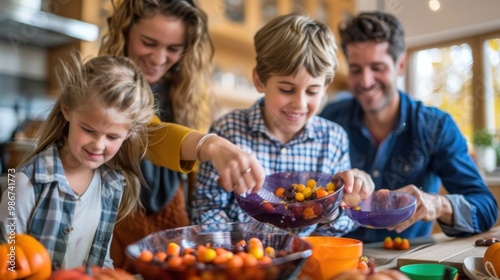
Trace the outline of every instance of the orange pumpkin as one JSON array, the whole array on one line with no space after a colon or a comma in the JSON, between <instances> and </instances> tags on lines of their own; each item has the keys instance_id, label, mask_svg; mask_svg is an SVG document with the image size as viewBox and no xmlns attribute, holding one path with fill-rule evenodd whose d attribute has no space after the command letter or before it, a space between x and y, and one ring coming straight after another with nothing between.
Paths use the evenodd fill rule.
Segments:
<instances>
[{"instance_id":1,"label":"orange pumpkin","mask_svg":"<svg viewBox=\"0 0 500 280\"><path fill-rule=\"evenodd\" d=\"M112 269L106 268L102 269L101 267L95 266L90 267L90 274L86 272L87 268L84 266L76 268L70 269L64 269L54 272L49 280L92 280L96 279L101 280L135 280L135 277L124 270L120 269Z\"/></svg>"},{"instance_id":2,"label":"orange pumpkin","mask_svg":"<svg viewBox=\"0 0 500 280\"><path fill-rule=\"evenodd\" d=\"M487 248L485 252L483 260L485 265L485 268L490 275L496 277L500 277L500 243L494 243Z\"/></svg>"},{"instance_id":3,"label":"orange pumpkin","mask_svg":"<svg viewBox=\"0 0 500 280\"><path fill-rule=\"evenodd\" d=\"M397 270L384 270L377 272L373 272L373 270L365 269L362 270L358 269L353 269L342 272L330 280L410 280L406 275Z\"/></svg>"},{"instance_id":4,"label":"orange pumpkin","mask_svg":"<svg viewBox=\"0 0 500 280\"><path fill-rule=\"evenodd\" d=\"M32 236L25 234L14 234L7 244L0 244L0 279L10 280L15 279L35 280L48 279L51 274L51 260L48 252L45 247Z\"/></svg>"}]
</instances>

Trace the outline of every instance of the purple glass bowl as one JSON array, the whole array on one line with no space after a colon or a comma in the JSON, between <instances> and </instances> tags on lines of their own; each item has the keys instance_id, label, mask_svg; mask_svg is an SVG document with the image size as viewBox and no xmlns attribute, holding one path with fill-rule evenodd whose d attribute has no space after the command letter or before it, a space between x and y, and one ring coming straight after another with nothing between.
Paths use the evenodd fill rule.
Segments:
<instances>
[{"instance_id":1,"label":"purple glass bowl","mask_svg":"<svg viewBox=\"0 0 500 280\"><path fill-rule=\"evenodd\" d=\"M247 193L240 195L236 195L236 199L241 209L247 214L257 221L270 224L283 229L294 228L300 228L312 225L321 221L329 216L338 208L343 196L344 181L340 177L330 174L314 172L284 172L272 174L266 177L263 187L256 193ZM287 188L292 184L304 184L310 179L315 179L318 186L325 187L329 182L333 182L336 187L334 192L324 197L316 199L306 200L302 202L286 202L281 198L275 195L274 191L279 187ZM303 215L305 209L309 213L314 210L314 215Z\"/></svg>"},{"instance_id":2,"label":"purple glass bowl","mask_svg":"<svg viewBox=\"0 0 500 280\"><path fill-rule=\"evenodd\" d=\"M390 191L386 189L382 189L373 193L370 197L365 200L361 201L357 207L345 209L347 215L353 220L362 226L369 228L384 228L393 227L409 219L414 213L416 209L416 198L412 195L408 193L395 191Z\"/></svg>"},{"instance_id":3,"label":"purple glass bowl","mask_svg":"<svg viewBox=\"0 0 500 280\"><path fill-rule=\"evenodd\" d=\"M260 223L224 223L197 225L184 227L156 232L126 247L126 254L135 269L145 280L168 280L209 279L257 279L296 279L308 258L312 255L312 248L310 244L298 236L281 229ZM226 268L222 266L207 265L203 267L194 265L182 269L168 268L166 262L155 261L147 262L141 261L139 257L142 250L147 249L154 253L159 252L166 252L169 243L174 242L179 245L181 249L192 248L210 243L213 248L222 247L231 251L235 244L242 240L248 241L251 237L259 238L265 246L272 246L276 251L285 250L290 253L286 256L274 258L271 264L260 264L251 267L231 268Z\"/></svg>"}]
</instances>

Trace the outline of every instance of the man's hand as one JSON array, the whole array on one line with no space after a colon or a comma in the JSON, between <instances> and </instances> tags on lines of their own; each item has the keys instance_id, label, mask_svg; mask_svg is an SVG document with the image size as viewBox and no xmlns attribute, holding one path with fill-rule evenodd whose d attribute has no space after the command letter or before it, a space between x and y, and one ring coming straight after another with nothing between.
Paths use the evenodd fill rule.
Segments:
<instances>
[{"instance_id":1,"label":"man's hand","mask_svg":"<svg viewBox=\"0 0 500 280\"><path fill-rule=\"evenodd\" d=\"M414 185L408 185L397 190L398 191L410 193L416 197L417 201L417 206L414 215L404 222L388 230L394 230L399 233L403 231L415 223L421 220L424 221L434 221L438 218L443 223L452 226L453 224L453 209L451 203L445 196L437 194L430 194L422 191Z\"/></svg>"}]
</instances>

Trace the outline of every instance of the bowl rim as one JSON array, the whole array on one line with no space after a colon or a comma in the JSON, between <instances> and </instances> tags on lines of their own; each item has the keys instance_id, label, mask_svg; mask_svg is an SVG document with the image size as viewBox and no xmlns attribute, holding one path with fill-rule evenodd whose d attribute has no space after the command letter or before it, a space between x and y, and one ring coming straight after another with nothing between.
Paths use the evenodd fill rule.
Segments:
<instances>
[{"instance_id":1,"label":"bowl rim","mask_svg":"<svg viewBox=\"0 0 500 280\"><path fill-rule=\"evenodd\" d=\"M293 202L289 202L282 200L279 202L273 202L265 201L273 206L277 206L285 204L286 205L290 205L294 206L297 205L301 205L308 202L321 202L332 197L340 192L343 194L343 190L345 186L345 181L339 175L322 172L310 171L287 171L285 172L278 172L266 175L266 181L268 177L273 177L282 176L282 174L293 173L300 173L320 175L327 175L331 176L331 180L336 179L340 180L342 184L340 186L336 187L335 191L321 198L317 198L312 200L306 200L299 202L297 201ZM236 194L237 200L240 199L245 202L254 202L254 200L246 198L250 192L240 194ZM273 192L266 189L269 193L277 197Z\"/></svg>"},{"instance_id":2,"label":"bowl rim","mask_svg":"<svg viewBox=\"0 0 500 280\"><path fill-rule=\"evenodd\" d=\"M406 192L399 191L393 190L389 190L390 195L391 194L395 193L399 195L407 196L411 199L411 203L405 206L404 207L391 209L383 210L376 211L378 213L388 213L392 212L396 210L405 210L412 207L416 206L417 200L415 196L410 193ZM370 213L375 211L366 210L354 210L355 206L353 207L347 208L344 210L349 211L355 211L357 212ZM383 190L385 191L385 189L379 189L381 190L377 190L372 193L372 197L376 192ZM361 203L363 203L363 201L367 201L371 198L367 198L367 199L360 202Z\"/></svg>"},{"instance_id":3,"label":"bowl rim","mask_svg":"<svg viewBox=\"0 0 500 280\"><path fill-rule=\"evenodd\" d=\"M428 276L438 276L440 275L432 274L426 274L404 271L404 269L413 268L417 269L420 267L438 267L447 268L451 269L453 275L454 274L458 273L458 269L457 268L452 266L439 263L416 263L414 264L409 264L399 267L399 270L404 273L413 274L411 275Z\"/></svg>"},{"instance_id":4,"label":"bowl rim","mask_svg":"<svg viewBox=\"0 0 500 280\"><path fill-rule=\"evenodd\" d=\"M330 239L342 240L349 241L349 243L345 244L335 244L337 245L341 245L344 247L358 247L363 246L363 241L356 239L347 237L343 237L339 236L340 237L334 236L303 236L305 237L300 237L307 241L310 240ZM331 246L327 244L322 244L322 247L332 247L336 245Z\"/></svg>"},{"instance_id":5,"label":"bowl rim","mask_svg":"<svg viewBox=\"0 0 500 280\"><path fill-rule=\"evenodd\" d=\"M125 255L133 261L131 262L139 262L145 264L150 264L168 271L176 272L183 271L177 268L168 267L163 263L154 260L147 262L141 260L131 252L131 248L139 245L137 244L151 239L155 236L159 236L168 232L182 232L182 230L199 228L205 226L226 226L249 225L255 225L263 228L252 231L246 231L253 233L259 233L267 235L274 234L288 236L294 238L294 242L303 242L303 244L306 249L296 252L291 253L282 257L277 258L270 264L259 264L255 267L265 268L278 266L292 261L301 260L305 260L313 254L312 245L293 232L266 224L259 222L250 221L248 222L238 222L216 223L199 224L157 231L146 236L135 242L128 245L125 249ZM212 266L204 269L212 272L227 270L228 268L216 266ZM218 232L232 232L232 230L217 230L209 232L203 232L199 234L212 234Z\"/></svg>"}]
</instances>

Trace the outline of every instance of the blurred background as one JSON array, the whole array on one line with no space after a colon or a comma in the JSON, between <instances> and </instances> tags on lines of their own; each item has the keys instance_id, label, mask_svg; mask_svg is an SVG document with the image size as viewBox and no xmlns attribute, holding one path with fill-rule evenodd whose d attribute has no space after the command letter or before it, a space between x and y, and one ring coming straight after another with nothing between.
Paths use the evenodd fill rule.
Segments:
<instances>
[{"instance_id":1,"label":"blurred background","mask_svg":"<svg viewBox=\"0 0 500 280\"><path fill-rule=\"evenodd\" d=\"M197 0L208 15L210 31L215 45L215 61L214 88L219 107L214 113L215 118L235 108L249 107L259 96L250 80L255 58L253 47L253 35L265 22L278 15L293 12L302 12L328 24L337 35L337 25L350 14L362 11L383 10L393 13L403 22L407 35L407 46L411 60L405 77L400 80L401 89L408 91L413 97L451 113L470 145L470 150L490 186L500 186L500 144L500 31L500 0L254 0ZM2 173L15 166L23 152L33 145L31 141L58 93L55 83L54 70L60 59L64 59L72 49L77 49L85 56L93 56L97 54L101 38L106 30L106 19L113 11L111 0L1 0L0 5L0 156ZM339 52L340 66L325 102L346 93L347 66L343 54Z\"/></svg>"}]
</instances>

